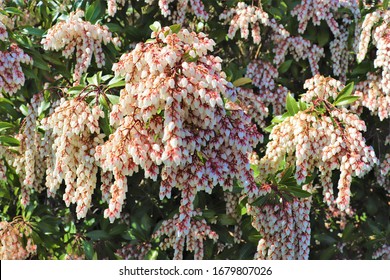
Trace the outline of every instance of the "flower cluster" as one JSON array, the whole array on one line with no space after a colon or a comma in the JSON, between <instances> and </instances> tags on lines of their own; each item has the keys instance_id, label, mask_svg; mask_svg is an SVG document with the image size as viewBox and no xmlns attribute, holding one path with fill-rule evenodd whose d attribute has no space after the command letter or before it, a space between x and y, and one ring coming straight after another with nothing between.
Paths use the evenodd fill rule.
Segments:
<instances>
[{"instance_id":1,"label":"flower cluster","mask_svg":"<svg viewBox=\"0 0 390 280\"><path fill-rule=\"evenodd\" d=\"M372 73L367 73L367 80L361 82L356 85L355 95L362 97L354 104L353 109L358 110L359 106L363 106L369 109L371 113L377 115L381 121L390 117L390 110L388 109L390 106L390 93L385 93L388 92L390 88L390 86L388 86L384 83L381 75L376 74Z\"/></svg>"},{"instance_id":2,"label":"flower cluster","mask_svg":"<svg viewBox=\"0 0 390 280\"><path fill-rule=\"evenodd\" d=\"M247 4L243 2L239 2L236 7L224 12L220 15L220 19L222 19L226 21L230 19L230 26L228 32L228 36L231 40L234 37L239 28L240 30L242 39L248 39L249 33L249 23L252 27L251 33L254 44L260 44L261 40L260 31L260 23L265 26L269 27L275 32L285 39L290 35L288 31L281 25L278 24L275 19L271 18L270 20L268 13L264 12L262 8Z\"/></svg>"},{"instance_id":3,"label":"flower cluster","mask_svg":"<svg viewBox=\"0 0 390 280\"><path fill-rule=\"evenodd\" d=\"M80 81L82 74L85 73L89 66L93 55L95 56L95 60L98 67L102 67L105 63L105 57L102 48L102 43L107 44L111 42L118 43L117 38L113 38L107 27L97 24L91 24L90 22L81 20L85 13L81 10L78 10L70 14L67 20L58 23L49 29L46 37L41 42L45 50L58 50L63 49L62 53L64 57L69 58L76 51L76 64L74 70L73 78L76 84Z\"/></svg>"},{"instance_id":4,"label":"flower cluster","mask_svg":"<svg viewBox=\"0 0 390 280\"><path fill-rule=\"evenodd\" d=\"M268 106L272 105L272 111L274 115L282 114L284 109L284 105L286 97L288 90L286 87L276 84L275 80L279 77L278 70L270 63L266 61L256 60L248 64L246 74L246 76L252 79L252 84L257 87L259 92L257 96L260 98L261 102Z\"/></svg>"},{"instance_id":5,"label":"flower cluster","mask_svg":"<svg viewBox=\"0 0 390 280\"><path fill-rule=\"evenodd\" d=\"M186 235L181 234L180 230L175 225L180 222L180 218L177 214L171 219L164 221L158 230L153 234L152 238L158 238L166 235L167 237L163 239L159 246L163 250L170 248L174 248L174 258L172 259L178 260L183 259L183 255L184 249L190 252L194 252L194 259L199 260L203 259L204 253L203 241L207 237L215 242L218 240L218 235L209 227L204 219L201 220L194 217L199 216L203 214L198 210L196 211L192 211L191 216L193 217L190 222L189 233ZM187 245L185 248L185 244Z\"/></svg>"},{"instance_id":6,"label":"flower cluster","mask_svg":"<svg viewBox=\"0 0 390 280\"><path fill-rule=\"evenodd\" d=\"M54 194L60 186L62 180L65 180L66 189L63 198L68 207L72 202L77 204L76 210L78 218L85 217L87 212L91 205L91 197L97 184L97 180L96 176L98 169L94 156L96 146L103 143L104 134L100 134L99 118L104 116L103 112L97 104L91 109L87 103L80 97L74 99L63 101L54 111L51 115L42 120L43 127L52 139L50 155L47 160L48 161L46 173L46 185L50 194Z\"/></svg>"},{"instance_id":7,"label":"flower cluster","mask_svg":"<svg viewBox=\"0 0 390 280\"><path fill-rule=\"evenodd\" d=\"M225 192L224 195L224 199L226 203L226 214L235 219L237 224L235 225L234 226L233 238L235 243L240 243L241 241L242 234L241 223L241 217L242 216L237 213L237 209L239 200L239 194L229 193L231 192Z\"/></svg>"},{"instance_id":8,"label":"flower cluster","mask_svg":"<svg viewBox=\"0 0 390 280\"><path fill-rule=\"evenodd\" d=\"M132 52L124 54L114 68L116 76L125 76L126 86L120 93L119 104L115 105L110 115L110 123L117 129L103 145L97 147L95 157L99 160L104 171L112 171L115 181L111 189L116 189L118 196L116 201L110 201L110 208L105 215L111 219L119 218L122 205L127 189L126 178L141 167L144 171L145 177L156 180L161 168L160 198L170 198L172 188L177 187L181 192L181 200L177 228L180 233L189 234L191 215L193 211L193 203L196 193L203 190L209 193L218 184L226 190L232 190L234 178L241 182L246 193L252 197L258 191L249 165L248 154L252 152L252 148L260 139L260 135L248 117L239 106L227 99L236 96L231 83L226 82L225 75L221 70L221 58L206 54L214 47L214 42L202 33L197 34L184 29L175 33L168 27L152 33L154 41L146 44L140 43Z\"/></svg>"},{"instance_id":9,"label":"flower cluster","mask_svg":"<svg viewBox=\"0 0 390 280\"><path fill-rule=\"evenodd\" d=\"M318 64L321 57L325 56L324 49L299 36L292 36L285 38L277 34L273 35L274 46L273 51L275 55L273 62L277 67L284 62L288 51L292 54L293 58L297 61L303 59L308 59L310 66L312 74L315 75L319 73L319 66Z\"/></svg>"},{"instance_id":10,"label":"flower cluster","mask_svg":"<svg viewBox=\"0 0 390 280\"><path fill-rule=\"evenodd\" d=\"M383 186L388 193L390 193L390 153L386 153L388 154L385 154L384 159L381 163L379 167L378 182L379 184ZM390 145L390 135L388 135L385 141L385 145Z\"/></svg>"},{"instance_id":11,"label":"flower cluster","mask_svg":"<svg viewBox=\"0 0 390 280\"><path fill-rule=\"evenodd\" d=\"M342 85L336 80L317 75L306 81L304 87L309 91L301 96L303 101L315 104L304 111L300 111L292 117L288 117L281 123L275 126L271 133L265 156L260 161L260 177L276 173L282 160L287 155L288 164L296 166L295 178L300 185L317 167L320 172L320 178L323 188L324 200L335 214L340 212L350 214L351 210L349 205L352 176L362 177L378 162L373 147L365 145L365 140L361 132L366 129L364 121L360 120L357 115L350 113L346 108L336 108L326 100L335 96ZM332 172L336 169L341 171L338 183L338 195L336 200L334 199L332 178ZM325 112L320 115L315 106L324 106Z\"/></svg>"},{"instance_id":12,"label":"flower cluster","mask_svg":"<svg viewBox=\"0 0 390 280\"><path fill-rule=\"evenodd\" d=\"M325 1L319 0L302 0L301 4L297 5L291 12L292 15L297 17L299 23L298 32L302 34L306 29L308 23L311 18L314 25L320 25L321 20L326 20L327 23L334 35L337 37L339 34L338 24L334 17L333 13L338 10L339 4L339 0L329 0Z\"/></svg>"},{"instance_id":13,"label":"flower cluster","mask_svg":"<svg viewBox=\"0 0 390 280\"><path fill-rule=\"evenodd\" d=\"M202 0L178 0L177 2L176 10L172 11L169 6L175 0L159 0L158 3L160 9L163 16L168 18L176 23L182 23L185 21L187 12L190 12L200 19L207 21L209 16L205 9L204 5ZM151 2L153 1L148 0Z\"/></svg>"},{"instance_id":14,"label":"flower cluster","mask_svg":"<svg viewBox=\"0 0 390 280\"><path fill-rule=\"evenodd\" d=\"M0 51L0 97L2 96L1 92L4 91L10 94L14 93L24 85L25 79L24 74L22 70L21 63L32 64L32 59L20 48L15 44L11 44L7 51Z\"/></svg>"},{"instance_id":15,"label":"flower cluster","mask_svg":"<svg viewBox=\"0 0 390 280\"><path fill-rule=\"evenodd\" d=\"M150 250L151 250L152 246L150 243L142 242L144 243L138 244L129 244L117 250L116 254L125 260L143 260Z\"/></svg>"},{"instance_id":16,"label":"flower cluster","mask_svg":"<svg viewBox=\"0 0 390 280\"><path fill-rule=\"evenodd\" d=\"M280 204L267 204L260 207L248 205L248 212L253 218L252 224L257 231L263 236L259 241L256 253L254 259L263 259L278 260L285 259L289 260L298 259L308 259L309 255L309 249L311 232L310 223L310 215L311 201L308 199L295 199L291 202L284 201Z\"/></svg>"},{"instance_id":17,"label":"flower cluster","mask_svg":"<svg viewBox=\"0 0 390 280\"><path fill-rule=\"evenodd\" d=\"M22 220L18 218L19 219L15 219L11 222L4 221L0 222L0 260L21 260L26 259L36 254L37 247L34 243L31 237L32 231L31 227ZM24 244L24 239L26 240Z\"/></svg>"},{"instance_id":18,"label":"flower cluster","mask_svg":"<svg viewBox=\"0 0 390 280\"><path fill-rule=\"evenodd\" d=\"M390 246L386 244L384 244L384 245L374 252L372 258L375 259L390 260Z\"/></svg>"},{"instance_id":19,"label":"flower cluster","mask_svg":"<svg viewBox=\"0 0 390 280\"><path fill-rule=\"evenodd\" d=\"M346 81L346 74L348 69L348 65L349 61L353 56L349 54L348 45L348 39L349 33L347 28L343 24L340 27L340 35L331 42L330 43L331 57L333 64L333 74L339 77L342 82Z\"/></svg>"},{"instance_id":20,"label":"flower cluster","mask_svg":"<svg viewBox=\"0 0 390 280\"><path fill-rule=\"evenodd\" d=\"M21 201L23 205L29 204L31 191L34 190L38 192L42 191L41 185L45 172L45 164L43 160L45 149L41 141L41 135L38 131L37 127L38 113L39 115L38 109L43 99L43 94L35 94L31 100L31 104L27 106L28 110L28 114L24 120L23 131L15 137L20 141L20 145L18 148L18 155L12 158L11 159L12 163L15 168L17 173L19 176L21 183L22 200Z\"/></svg>"},{"instance_id":21,"label":"flower cluster","mask_svg":"<svg viewBox=\"0 0 390 280\"><path fill-rule=\"evenodd\" d=\"M6 25L2 23L4 22L0 21L0 41L5 41L8 37L8 33L6 29Z\"/></svg>"},{"instance_id":22,"label":"flower cluster","mask_svg":"<svg viewBox=\"0 0 390 280\"><path fill-rule=\"evenodd\" d=\"M381 72L376 74L370 72L367 76L367 80L360 83L357 88L357 94L362 96L361 104L369 109L372 113L376 113L379 117L382 120L389 117L390 113L388 109L390 102L390 46L390 11L377 11L366 15L362 25L362 30L360 38L357 59L359 62L363 60L366 55L371 35L371 29L376 23L380 22L380 24L373 29L372 33L373 43L377 48L376 57L374 61L374 68L381 68Z\"/></svg>"}]
</instances>

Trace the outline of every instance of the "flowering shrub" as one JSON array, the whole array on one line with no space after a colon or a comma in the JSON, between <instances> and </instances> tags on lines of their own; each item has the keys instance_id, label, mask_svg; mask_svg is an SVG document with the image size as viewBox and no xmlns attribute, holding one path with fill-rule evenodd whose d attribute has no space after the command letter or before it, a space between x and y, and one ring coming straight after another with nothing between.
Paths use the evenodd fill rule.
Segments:
<instances>
[{"instance_id":1,"label":"flowering shrub","mask_svg":"<svg viewBox=\"0 0 390 280\"><path fill-rule=\"evenodd\" d=\"M113 1L93 0L71 1L0 1L0 259L354 259L389 259L388 207L390 177L389 124L389 16L388 1L277 1L161 0Z\"/></svg>"}]
</instances>

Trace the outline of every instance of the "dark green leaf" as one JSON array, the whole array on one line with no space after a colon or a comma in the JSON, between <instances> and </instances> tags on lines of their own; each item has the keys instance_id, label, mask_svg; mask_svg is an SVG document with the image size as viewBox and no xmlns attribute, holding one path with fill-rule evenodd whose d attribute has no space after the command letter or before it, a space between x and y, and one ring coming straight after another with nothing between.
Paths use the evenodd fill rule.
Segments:
<instances>
[{"instance_id":1,"label":"dark green leaf","mask_svg":"<svg viewBox=\"0 0 390 280\"><path fill-rule=\"evenodd\" d=\"M218 220L219 224L224 225L234 225L238 222L231 216L226 214L221 214L219 215L218 216Z\"/></svg>"},{"instance_id":2,"label":"dark green leaf","mask_svg":"<svg viewBox=\"0 0 390 280\"><path fill-rule=\"evenodd\" d=\"M14 126L12 123L0 121L0 131L6 130L10 128L13 128Z\"/></svg>"},{"instance_id":3,"label":"dark green leaf","mask_svg":"<svg viewBox=\"0 0 390 280\"><path fill-rule=\"evenodd\" d=\"M281 64L278 69L278 72L282 74L288 71L293 61L294 60L287 60Z\"/></svg>"},{"instance_id":4,"label":"dark green leaf","mask_svg":"<svg viewBox=\"0 0 390 280\"><path fill-rule=\"evenodd\" d=\"M318 45L321 47L322 47L328 43L330 38L330 36L329 31L327 26L321 26L317 37L318 41Z\"/></svg>"},{"instance_id":5,"label":"dark green leaf","mask_svg":"<svg viewBox=\"0 0 390 280\"><path fill-rule=\"evenodd\" d=\"M266 196L262 196L258 198L253 202L251 204L252 206L256 206L260 207L264 205L268 201L269 197L268 195L264 195Z\"/></svg>"},{"instance_id":6,"label":"dark green leaf","mask_svg":"<svg viewBox=\"0 0 390 280\"><path fill-rule=\"evenodd\" d=\"M35 36L39 37L42 37L45 32L46 31L38 28L30 27L26 27L23 29L26 34Z\"/></svg>"},{"instance_id":7,"label":"dark green leaf","mask_svg":"<svg viewBox=\"0 0 390 280\"><path fill-rule=\"evenodd\" d=\"M288 189L288 191L296 197L301 198L306 198L311 196L311 193L308 192L303 190L298 186L289 186Z\"/></svg>"},{"instance_id":8,"label":"dark green leaf","mask_svg":"<svg viewBox=\"0 0 390 280\"><path fill-rule=\"evenodd\" d=\"M88 22L89 21L94 24L98 19L100 15L104 13L104 9L103 8L100 0L96 1L86 9L85 18Z\"/></svg>"},{"instance_id":9,"label":"dark green leaf","mask_svg":"<svg viewBox=\"0 0 390 280\"><path fill-rule=\"evenodd\" d=\"M4 11L8 13L9 14L24 15L24 13L18 9L14 7L7 7L3 9L5 10Z\"/></svg>"},{"instance_id":10,"label":"dark green leaf","mask_svg":"<svg viewBox=\"0 0 390 280\"><path fill-rule=\"evenodd\" d=\"M110 238L110 235L106 232L102 230L93 230L95 231L91 231L86 234L87 237L91 238L91 240L105 240Z\"/></svg>"},{"instance_id":11,"label":"dark green leaf","mask_svg":"<svg viewBox=\"0 0 390 280\"><path fill-rule=\"evenodd\" d=\"M94 257L95 251L94 253L93 243L89 241L84 240L83 243L84 250L85 256L87 260L92 260Z\"/></svg>"}]
</instances>

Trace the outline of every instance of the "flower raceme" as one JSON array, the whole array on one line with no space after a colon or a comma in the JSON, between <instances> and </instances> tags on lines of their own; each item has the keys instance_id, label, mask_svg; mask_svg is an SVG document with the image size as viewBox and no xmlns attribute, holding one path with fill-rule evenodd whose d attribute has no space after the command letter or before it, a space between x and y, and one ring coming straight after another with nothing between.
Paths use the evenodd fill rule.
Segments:
<instances>
[{"instance_id":1,"label":"flower raceme","mask_svg":"<svg viewBox=\"0 0 390 280\"><path fill-rule=\"evenodd\" d=\"M176 31L168 27L155 30L152 34L153 40L146 43L139 43L132 52L124 54L114 66L115 76L125 76L126 86L120 93L119 104L115 105L110 115L110 122L116 129L107 142L97 147L95 157L100 163L104 171L113 171L115 182L111 188L116 190L118 197L111 199L104 215L112 221L119 217L127 190L126 177L141 168L145 171L145 177L157 180L157 175L161 174L160 198L170 198L173 187L181 190L181 200L177 222L177 232L184 235L189 234L193 212L193 203L196 193L203 190L209 193L218 183L225 190L232 190L234 178L241 182L246 193L250 196L256 195L258 190L253 178L249 163L248 155L261 136L250 122L250 117L245 114L241 108L230 100L235 98L236 93L231 83L227 82L221 68L221 58L207 54L213 50L215 42L202 33L197 34L184 29Z\"/></svg>"},{"instance_id":2,"label":"flower raceme","mask_svg":"<svg viewBox=\"0 0 390 280\"><path fill-rule=\"evenodd\" d=\"M366 127L364 121L360 120L358 116L350 112L345 108L339 108L334 106L327 100L336 98L343 85L337 80L318 75L306 81L304 86L308 91L302 95L302 101L312 104L309 108L285 119L282 123L275 126L271 133L265 156L261 159L259 165L261 178L266 180L267 174L275 174L286 155L286 164L296 166L295 178L299 184L303 183L308 176L313 173L316 167L319 171L323 190L324 200L330 208L334 215L343 215L352 213L350 206L350 187L353 176L361 177L371 170L374 165L379 163L371 146L367 146L361 131L365 131ZM336 200L333 193L332 172L336 169L341 171L338 183L338 192ZM319 110L319 106L323 106L323 111Z\"/></svg>"},{"instance_id":3,"label":"flower raceme","mask_svg":"<svg viewBox=\"0 0 390 280\"><path fill-rule=\"evenodd\" d=\"M62 53L65 58L69 58L73 54L75 50L76 60L73 77L75 84L79 83L82 76L86 71L90 65L92 57L94 54L97 66L102 67L105 63L105 58L102 47L102 44L107 44L111 42L115 44L119 44L118 38L113 38L107 27L97 24L91 24L90 22L81 20L85 13L81 10L78 10L70 14L67 20L58 23L49 29L47 35L41 42L45 50L58 50L63 49Z\"/></svg>"}]
</instances>

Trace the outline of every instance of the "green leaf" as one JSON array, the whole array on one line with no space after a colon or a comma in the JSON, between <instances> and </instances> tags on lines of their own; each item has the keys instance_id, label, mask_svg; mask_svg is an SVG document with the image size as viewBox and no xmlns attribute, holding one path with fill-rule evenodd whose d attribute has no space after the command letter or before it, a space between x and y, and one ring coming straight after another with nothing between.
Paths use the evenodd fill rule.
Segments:
<instances>
[{"instance_id":1,"label":"green leaf","mask_svg":"<svg viewBox=\"0 0 390 280\"><path fill-rule=\"evenodd\" d=\"M290 166L283 174L279 182L282 184L284 184L284 182L285 182L292 176L294 169L294 167Z\"/></svg>"},{"instance_id":2,"label":"green leaf","mask_svg":"<svg viewBox=\"0 0 390 280\"><path fill-rule=\"evenodd\" d=\"M239 87L252 82L253 81L249 78L243 77L241 78L240 78L234 81L233 84L235 87Z\"/></svg>"},{"instance_id":3,"label":"green leaf","mask_svg":"<svg viewBox=\"0 0 390 280\"><path fill-rule=\"evenodd\" d=\"M352 82L350 83L343 88L339 93L337 97L334 102L336 103L339 100L344 97L347 97L351 95L354 87L354 82ZM334 105L336 105L335 103Z\"/></svg>"},{"instance_id":4,"label":"green leaf","mask_svg":"<svg viewBox=\"0 0 390 280\"><path fill-rule=\"evenodd\" d=\"M96 1L86 9L85 18L88 22L89 21L94 24L98 19L100 16L100 15L104 13L104 9L103 8L100 0Z\"/></svg>"},{"instance_id":5,"label":"green leaf","mask_svg":"<svg viewBox=\"0 0 390 280\"><path fill-rule=\"evenodd\" d=\"M24 15L24 13L18 9L14 7L7 7L3 9L5 10L4 11L8 13L9 14Z\"/></svg>"},{"instance_id":6,"label":"green leaf","mask_svg":"<svg viewBox=\"0 0 390 280\"><path fill-rule=\"evenodd\" d=\"M89 241L83 240L83 245L85 256L87 260L92 260L94 257L95 251L94 253L93 243Z\"/></svg>"},{"instance_id":7,"label":"green leaf","mask_svg":"<svg viewBox=\"0 0 390 280\"><path fill-rule=\"evenodd\" d=\"M38 28L30 27L25 27L23 30L26 34L36 36L38 37L42 37L45 32L46 31Z\"/></svg>"},{"instance_id":8,"label":"green leaf","mask_svg":"<svg viewBox=\"0 0 390 280\"><path fill-rule=\"evenodd\" d=\"M106 95L109 100L111 104L115 105L119 103L119 96L108 94L106 94Z\"/></svg>"},{"instance_id":9,"label":"green leaf","mask_svg":"<svg viewBox=\"0 0 390 280\"><path fill-rule=\"evenodd\" d=\"M175 25L171 25L170 28L172 32L173 33L177 34L180 30L181 28L181 24L173 24Z\"/></svg>"},{"instance_id":10,"label":"green leaf","mask_svg":"<svg viewBox=\"0 0 390 280\"><path fill-rule=\"evenodd\" d=\"M219 215L218 216L218 220L219 224L224 225L234 225L238 222L231 216L226 214L221 214Z\"/></svg>"},{"instance_id":11,"label":"green leaf","mask_svg":"<svg viewBox=\"0 0 390 280\"><path fill-rule=\"evenodd\" d=\"M110 236L115 235L120 235L126 232L127 228L127 226L123 224L120 224L114 227L109 230L109 234Z\"/></svg>"},{"instance_id":12,"label":"green leaf","mask_svg":"<svg viewBox=\"0 0 390 280\"><path fill-rule=\"evenodd\" d=\"M154 23L149 26L149 27L152 31L157 32L160 30L161 30L161 24L157 21L154 22Z\"/></svg>"},{"instance_id":13,"label":"green leaf","mask_svg":"<svg viewBox=\"0 0 390 280\"><path fill-rule=\"evenodd\" d=\"M321 26L320 30L319 30L317 38L318 40L318 44L321 48L322 47L327 44L330 38L330 36L329 31L327 26Z\"/></svg>"},{"instance_id":14,"label":"green leaf","mask_svg":"<svg viewBox=\"0 0 390 280\"><path fill-rule=\"evenodd\" d=\"M305 111L309 106L309 104L300 100L299 101L299 107L300 111Z\"/></svg>"},{"instance_id":15,"label":"green leaf","mask_svg":"<svg viewBox=\"0 0 390 280\"><path fill-rule=\"evenodd\" d=\"M0 143L5 146L19 146L20 144L19 140L17 140L17 139L10 136L1 135L0 138Z\"/></svg>"},{"instance_id":16,"label":"green leaf","mask_svg":"<svg viewBox=\"0 0 390 280\"><path fill-rule=\"evenodd\" d=\"M29 114L29 108L26 106L28 105L22 104L19 108L24 116L28 116Z\"/></svg>"},{"instance_id":17,"label":"green leaf","mask_svg":"<svg viewBox=\"0 0 390 280\"><path fill-rule=\"evenodd\" d=\"M296 197L301 198L306 198L311 196L312 194L308 192L303 190L298 186L289 186L288 189L288 191Z\"/></svg>"},{"instance_id":18,"label":"green leaf","mask_svg":"<svg viewBox=\"0 0 390 280\"><path fill-rule=\"evenodd\" d=\"M88 237L92 239L90 240L101 240L110 239L110 236L106 231L102 230L96 230L86 233L87 238Z\"/></svg>"},{"instance_id":19,"label":"green leaf","mask_svg":"<svg viewBox=\"0 0 390 280\"><path fill-rule=\"evenodd\" d=\"M299 112L299 107L297 102L294 98L289 92L286 98L286 104L287 110L290 116L294 116L295 114Z\"/></svg>"},{"instance_id":20,"label":"green leaf","mask_svg":"<svg viewBox=\"0 0 390 280\"><path fill-rule=\"evenodd\" d=\"M385 12L388 8L389 2L389 0L383 0L383 4L382 5L384 11L385 9Z\"/></svg>"},{"instance_id":21,"label":"green leaf","mask_svg":"<svg viewBox=\"0 0 390 280\"><path fill-rule=\"evenodd\" d=\"M0 121L0 131L2 131L6 130L10 128L13 128L14 126L12 123Z\"/></svg>"},{"instance_id":22,"label":"green leaf","mask_svg":"<svg viewBox=\"0 0 390 280\"><path fill-rule=\"evenodd\" d=\"M260 207L264 205L264 204L268 202L269 198L269 196L267 195L263 196L262 196L256 199L255 201L251 203L252 206L256 206Z\"/></svg>"},{"instance_id":23,"label":"green leaf","mask_svg":"<svg viewBox=\"0 0 390 280\"><path fill-rule=\"evenodd\" d=\"M293 61L294 60L288 60L284 62L279 66L278 71L278 72L282 74L288 71Z\"/></svg>"},{"instance_id":24,"label":"green leaf","mask_svg":"<svg viewBox=\"0 0 390 280\"><path fill-rule=\"evenodd\" d=\"M5 185L0 185L0 198L4 198L9 199L11 198L10 193L8 189Z\"/></svg>"},{"instance_id":25,"label":"green leaf","mask_svg":"<svg viewBox=\"0 0 390 280\"><path fill-rule=\"evenodd\" d=\"M119 87L124 87L126 83L124 80L119 80L121 81L118 81L114 83L110 83L108 87L107 88L109 89Z\"/></svg>"},{"instance_id":26,"label":"green leaf","mask_svg":"<svg viewBox=\"0 0 390 280\"><path fill-rule=\"evenodd\" d=\"M72 95L76 95L80 93L85 87L84 85L78 85L73 87L72 87L67 90L67 92L68 94L74 96Z\"/></svg>"},{"instance_id":27,"label":"green leaf","mask_svg":"<svg viewBox=\"0 0 390 280\"><path fill-rule=\"evenodd\" d=\"M339 99L333 103L336 106L340 106L347 105L353 103L361 97L358 96L347 96L343 97Z\"/></svg>"}]
</instances>

